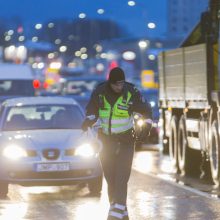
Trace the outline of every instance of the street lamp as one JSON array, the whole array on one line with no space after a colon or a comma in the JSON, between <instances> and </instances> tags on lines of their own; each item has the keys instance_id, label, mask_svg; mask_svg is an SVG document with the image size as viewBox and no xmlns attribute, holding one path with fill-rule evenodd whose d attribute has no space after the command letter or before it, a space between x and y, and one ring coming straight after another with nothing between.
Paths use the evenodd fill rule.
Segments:
<instances>
[{"instance_id":1,"label":"street lamp","mask_svg":"<svg viewBox=\"0 0 220 220\"><path fill-rule=\"evenodd\" d=\"M131 6L131 7L136 5L136 2L134 1L128 1L128 5Z\"/></svg>"},{"instance_id":2,"label":"street lamp","mask_svg":"<svg viewBox=\"0 0 220 220\"><path fill-rule=\"evenodd\" d=\"M139 40L138 46L139 44L140 52L141 66L141 70L144 70L145 68L146 51L146 49L148 46L149 42L145 40L141 40L140 42Z\"/></svg>"},{"instance_id":3,"label":"street lamp","mask_svg":"<svg viewBox=\"0 0 220 220\"><path fill-rule=\"evenodd\" d=\"M104 14L105 10L104 12L104 9L101 8L97 10L97 13L100 14Z\"/></svg>"},{"instance_id":4,"label":"street lamp","mask_svg":"<svg viewBox=\"0 0 220 220\"><path fill-rule=\"evenodd\" d=\"M35 25L35 29L39 30L42 29L42 24L39 23Z\"/></svg>"},{"instance_id":5,"label":"street lamp","mask_svg":"<svg viewBox=\"0 0 220 220\"><path fill-rule=\"evenodd\" d=\"M81 19L82 19L86 18L86 14L84 13L80 13L78 17Z\"/></svg>"},{"instance_id":6,"label":"street lamp","mask_svg":"<svg viewBox=\"0 0 220 220\"><path fill-rule=\"evenodd\" d=\"M148 45L146 41L142 40L141 41L140 40L138 44L140 48L140 49L144 50Z\"/></svg>"},{"instance_id":7,"label":"street lamp","mask_svg":"<svg viewBox=\"0 0 220 220\"><path fill-rule=\"evenodd\" d=\"M152 22L148 23L147 25L149 29L155 29L156 28L156 24Z\"/></svg>"}]
</instances>

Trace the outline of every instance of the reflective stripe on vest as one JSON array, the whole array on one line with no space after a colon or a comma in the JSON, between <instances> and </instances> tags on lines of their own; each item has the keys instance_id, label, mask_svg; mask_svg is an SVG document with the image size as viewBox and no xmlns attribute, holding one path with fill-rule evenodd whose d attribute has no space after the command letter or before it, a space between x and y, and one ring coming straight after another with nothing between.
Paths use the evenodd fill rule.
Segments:
<instances>
[{"instance_id":1,"label":"reflective stripe on vest","mask_svg":"<svg viewBox=\"0 0 220 220\"><path fill-rule=\"evenodd\" d=\"M111 127L111 133L115 134L124 132L132 128L133 126L133 116L129 115L129 107L128 103L131 97L131 93L129 92L128 91L126 103L124 102L123 101L123 96L120 96L117 100L113 107L111 109L111 105L108 102L104 96L103 95L104 103L104 107L99 109L99 116L101 123L102 129L105 134L109 134L109 130Z\"/></svg>"}]
</instances>

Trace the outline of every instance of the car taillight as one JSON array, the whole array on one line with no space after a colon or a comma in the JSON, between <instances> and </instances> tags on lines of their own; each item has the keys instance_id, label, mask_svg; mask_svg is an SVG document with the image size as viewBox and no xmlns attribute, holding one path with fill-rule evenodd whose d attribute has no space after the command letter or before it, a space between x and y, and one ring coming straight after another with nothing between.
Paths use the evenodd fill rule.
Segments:
<instances>
[{"instance_id":1,"label":"car taillight","mask_svg":"<svg viewBox=\"0 0 220 220\"><path fill-rule=\"evenodd\" d=\"M43 88L46 89L47 89L49 85L47 84L49 83L45 82L43 84Z\"/></svg>"},{"instance_id":2,"label":"car taillight","mask_svg":"<svg viewBox=\"0 0 220 220\"><path fill-rule=\"evenodd\" d=\"M34 80L33 81L33 85L34 89L39 89L41 85L40 81L36 79Z\"/></svg>"}]
</instances>

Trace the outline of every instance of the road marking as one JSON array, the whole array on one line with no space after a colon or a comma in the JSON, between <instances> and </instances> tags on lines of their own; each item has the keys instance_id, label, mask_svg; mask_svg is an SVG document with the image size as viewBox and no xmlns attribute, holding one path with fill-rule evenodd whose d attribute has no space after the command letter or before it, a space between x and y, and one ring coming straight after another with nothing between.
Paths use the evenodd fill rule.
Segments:
<instances>
[{"instance_id":1,"label":"road marking","mask_svg":"<svg viewBox=\"0 0 220 220\"><path fill-rule=\"evenodd\" d=\"M186 185L181 181L177 182L179 183L174 182L175 180L175 179L170 177L168 180L167 176L170 176L166 174L166 179L159 174L154 174L146 172L140 172L140 170L138 170L134 165L133 170L134 170L142 174L144 174L154 178L159 179L171 184L172 185L173 185L179 188L184 189L200 196L201 196L211 199L215 200L215 201L220 199L218 196L219 195L213 195L209 193L203 192L199 190Z\"/></svg>"}]
</instances>

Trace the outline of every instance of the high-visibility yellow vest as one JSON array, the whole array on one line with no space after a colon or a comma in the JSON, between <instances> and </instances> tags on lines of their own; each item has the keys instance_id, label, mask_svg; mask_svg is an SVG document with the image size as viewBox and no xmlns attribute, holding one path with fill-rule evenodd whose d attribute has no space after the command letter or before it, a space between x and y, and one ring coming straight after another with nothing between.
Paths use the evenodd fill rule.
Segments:
<instances>
[{"instance_id":1,"label":"high-visibility yellow vest","mask_svg":"<svg viewBox=\"0 0 220 220\"><path fill-rule=\"evenodd\" d=\"M123 95L119 97L114 105L112 107L106 99L104 95L100 95L103 100L103 106L99 108L99 118L100 120L103 133L108 134L117 134L122 133L132 128L133 126L133 116L129 114L129 101L131 98L131 94L129 91L127 94L127 99L123 99Z\"/></svg>"}]
</instances>

